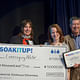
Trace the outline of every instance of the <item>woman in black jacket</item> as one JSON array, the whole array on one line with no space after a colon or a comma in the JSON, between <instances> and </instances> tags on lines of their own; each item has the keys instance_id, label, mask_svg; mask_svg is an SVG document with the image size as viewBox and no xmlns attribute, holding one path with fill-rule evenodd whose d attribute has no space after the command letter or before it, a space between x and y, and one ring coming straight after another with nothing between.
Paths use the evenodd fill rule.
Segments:
<instances>
[{"instance_id":1,"label":"woman in black jacket","mask_svg":"<svg viewBox=\"0 0 80 80\"><path fill-rule=\"evenodd\" d=\"M33 39L33 33L32 24L31 20L26 20L26 19L22 21L20 25L21 29L21 31L18 35L14 36L10 39L10 43L13 44L20 44L27 45L31 45L35 44L34 40Z\"/></svg>"}]
</instances>

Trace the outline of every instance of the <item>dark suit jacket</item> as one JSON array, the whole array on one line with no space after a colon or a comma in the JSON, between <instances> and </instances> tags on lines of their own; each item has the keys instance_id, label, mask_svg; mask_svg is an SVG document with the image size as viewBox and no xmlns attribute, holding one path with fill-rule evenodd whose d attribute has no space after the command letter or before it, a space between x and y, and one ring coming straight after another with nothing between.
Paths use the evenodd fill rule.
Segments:
<instances>
[{"instance_id":1,"label":"dark suit jacket","mask_svg":"<svg viewBox=\"0 0 80 80\"><path fill-rule=\"evenodd\" d=\"M21 36L17 35L15 36L13 36L9 41L10 44L22 44L22 42L23 38ZM33 40L34 45L36 45L35 41Z\"/></svg>"}]
</instances>

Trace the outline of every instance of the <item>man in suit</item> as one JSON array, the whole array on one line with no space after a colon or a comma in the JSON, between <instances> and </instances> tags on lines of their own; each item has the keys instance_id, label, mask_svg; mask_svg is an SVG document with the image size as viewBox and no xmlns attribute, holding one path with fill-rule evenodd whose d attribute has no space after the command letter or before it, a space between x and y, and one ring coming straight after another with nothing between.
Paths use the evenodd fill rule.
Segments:
<instances>
[{"instance_id":1,"label":"man in suit","mask_svg":"<svg viewBox=\"0 0 80 80\"><path fill-rule=\"evenodd\" d=\"M80 18L76 17L72 17L70 20L70 26L72 33L71 31L71 35L66 35L65 38L65 42L69 47L70 51L78 49L80 49ZM69 77L70 75L69 80L80 80L80 64L76 64L73 66L74 67L68 70L69 72Z\"/></svg>"},{"instance_id":2,"label":"man in suit","mask_svg":"<svg viewBox=\"0 0 80 80\"><path fill-rule=\"evenodd\" d=\"M77 49L80 49L80 18L76 17L72 17L70 20L70 28L72 32L70 35L66 35L65 38L65 43L68 44L70 51Z\"/></svg>"}]
</instances>

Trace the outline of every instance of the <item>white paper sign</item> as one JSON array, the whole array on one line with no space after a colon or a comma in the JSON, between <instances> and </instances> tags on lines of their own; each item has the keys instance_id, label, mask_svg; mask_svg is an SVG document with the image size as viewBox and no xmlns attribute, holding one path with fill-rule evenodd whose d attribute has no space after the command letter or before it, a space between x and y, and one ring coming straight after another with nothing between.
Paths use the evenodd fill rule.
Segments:
<instances>
[{"instance_id":1,"label":"white paper sign","mask_svg":"<svg viewBox=\"0 0 80 80\"><path fill-rule=\"evenodd\" d=\"M16 45L0 44L0 80L66 80L66 72L63 61L62 54L64 52L66 52L66 48L64 47L56 47L46 46L48 47L44 46L43 47L37 46L28 46Z\"/></svg>"},{"instance_id":2,"label":"white paper sign","mask_svg":"<svg viewBox=\"0 0 80 80\"><path fill-rule=\"evenodd\" d=\"M80 49L76 50L70 52L64 53L64 57L67 69L68 68L72 67L76 64L80 64Z\"/></svg>"}]
</instances>

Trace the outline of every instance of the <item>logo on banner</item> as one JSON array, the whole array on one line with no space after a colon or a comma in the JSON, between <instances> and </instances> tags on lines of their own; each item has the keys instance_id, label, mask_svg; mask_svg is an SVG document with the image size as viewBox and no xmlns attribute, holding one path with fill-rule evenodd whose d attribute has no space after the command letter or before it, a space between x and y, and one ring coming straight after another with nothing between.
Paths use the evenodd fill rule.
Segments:
<instances>
[{"instance_id":1,"label":"logo on banner","mask_svg":"<svg viewBox=\"0 0 80 80\"><path fill-rule=\"evenodd\" d=\"M80 51L75 51L77 52L73 52L65 55L66 56L71 56L76 54L80 54Z\"/></svg>"},{"instance_id":2,"label":"logo on banner","mask_svg":"<svg viewBox=\"0 0 80 80\"><path fill-rule=\"evenodd\" d=\"M60 50L59 49L55 49L53 50L52 48L51 53L52 54L60 54Z\"/></svg>"},{"instance_id":3,"label":"logo on banner","mask_svg":"<svg viewBox=\"0 0 80 80\"><path fill-rule=\"evenodd\" d=\"M33 48L23 48L11 47L0 47L0 52L8 52L21 53L32 53Z\"/></svg>"}]
</instances>

